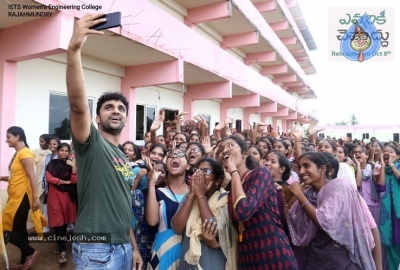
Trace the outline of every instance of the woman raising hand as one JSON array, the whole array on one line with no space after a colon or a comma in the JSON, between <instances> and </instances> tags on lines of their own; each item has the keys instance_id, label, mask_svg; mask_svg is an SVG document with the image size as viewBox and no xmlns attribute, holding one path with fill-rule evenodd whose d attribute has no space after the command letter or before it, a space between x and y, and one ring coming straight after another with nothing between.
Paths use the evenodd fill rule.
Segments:
<instances>
[{"instance_id":1,"label":"woman raising hand","mask_svg":"<svg viewBox=\"0 0 400 270\"><path fill-rule=\"evenodd\" d=\"M267 167L260 167L255 163L250 155L245 141L235 136L231 136L222 141L217 151L218 157L225 168L230 174L232 178L231 183L231 190L229 194L229 209L232 221L239 235L238 252L238 268L243 270L260 268L267 269L274 268L279 269L298 269L297 263L288 239L283 229L278 208L276 191L271 173ZM257 248L257 252L253 251Z\"/></svg>"},{"instance_id":2,"label":"woman raising hand","mask_svg":"<svg viewBox=\"0 0 400 270\"><path fill-rule=\"evenodd\" d=\"M237 268L236 263L232 258L236 258L236 232L230 238L232 230L230 225L227 205L228 204L227 193L220 186L224 176L224 172L220 163L213 159L207 158L200 161L199 165L192 178L190 191L186 197L181 203L179 208L171 222L176 233L183 233L182 251L180 261L180 269L185 270L193 269L199 267L198 269L211 269L220 270L229 269L233 270Z\"/></svg>"}]
</instances>

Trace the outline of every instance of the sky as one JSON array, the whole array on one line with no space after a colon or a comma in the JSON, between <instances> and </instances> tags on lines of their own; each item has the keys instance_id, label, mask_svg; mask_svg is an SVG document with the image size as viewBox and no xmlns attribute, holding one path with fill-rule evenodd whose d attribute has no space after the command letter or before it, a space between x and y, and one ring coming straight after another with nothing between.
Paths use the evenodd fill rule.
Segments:
<instances>
[{"instance_id":1,"label":"sky","mask_svg":"<svg viewBox=\"0 0 400 270\"><path fill-rule=\"evenodd\" d=\"M330 29L330 20L329 11L333 8L343 8L344 15L352 8L359 8L361 13L365 7L375 7L383 10L394 7L395 21L388 19L387 23L393 23L393 28L399 35L400 19L400 1L396 0L316 0L297 0L309 28L317 45L317 51L309 51L310 58L317 70L317 74L309 76L312 87L319 99L314 100L305 100L307 106L314 110L319 121L318 125L333 125L337 122L349 121L350 115L355 114L361 125L398 125L400 108L399 98L400 68L399 56L400 52L399 39L394 33L390 33L394 38L394 47L391 51L394 57L393 61L378 62L371 59L361 63L349 61L340 62L332 61L328 56L330 51L329 46L330 42L329 37L333 35Z\"/></svg>"}]
</instances>

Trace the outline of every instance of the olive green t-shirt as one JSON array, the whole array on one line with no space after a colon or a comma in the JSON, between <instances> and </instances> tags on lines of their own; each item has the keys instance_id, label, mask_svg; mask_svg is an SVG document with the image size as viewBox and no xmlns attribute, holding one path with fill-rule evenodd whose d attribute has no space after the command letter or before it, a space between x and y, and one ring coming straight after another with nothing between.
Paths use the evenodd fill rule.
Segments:
<instances>
[{"instance_id":1,"label":"olive green t-shirt","mask_svg":"<svg viewBox=\"0 0 400 270\"><path fill-rule=\"evenodd\" d=\"M130 231L132 211L129 181L133 182L133 173L130 165L123 152L116 146L106 141L92 123L90 130L90 136L87 142L82 144L72 135L72 138L76 161L78 177L77 183L78 197L78 206L77 217L74 232L74 236L87 235L112 236L97 242L104 242L116 244L129 243L130 241L129 235Z\"/></svg>"}]
</instances>

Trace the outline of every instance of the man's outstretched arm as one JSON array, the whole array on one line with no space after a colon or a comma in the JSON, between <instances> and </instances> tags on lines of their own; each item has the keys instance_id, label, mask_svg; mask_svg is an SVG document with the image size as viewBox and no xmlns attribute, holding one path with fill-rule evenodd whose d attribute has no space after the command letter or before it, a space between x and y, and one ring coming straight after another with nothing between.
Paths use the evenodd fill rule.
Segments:
<instances>
[{"instance_id":1,"label":"man's outstretched arm","mask_svg":"<svg viewBox=\"0 0 400 270\"><path fill-rule=\"evenodd\" d=\"M87 14L79 20L75 22L73 33L67 52L67 70L66 74L67 90L70 107L70 116L71 130L76 139L80 142L85 142L88 140L90 133L90 128L91 120L85 86L81 57L81 49L86 39L88 34L103 34L103 32L89 29L91 27L106 20L107 19L97 19L105 14Z\"/></svg>"}]
</instances>

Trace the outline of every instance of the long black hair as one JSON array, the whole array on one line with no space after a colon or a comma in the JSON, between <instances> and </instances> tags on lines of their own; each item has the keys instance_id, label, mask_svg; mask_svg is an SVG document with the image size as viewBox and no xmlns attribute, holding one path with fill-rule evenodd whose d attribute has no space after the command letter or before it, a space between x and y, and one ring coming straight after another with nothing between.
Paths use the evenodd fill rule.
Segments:
<instances>
[{"instance_id":1,"label":"long black hair","mask_svg":"<svg viewBox=\"0 0 400 270\"><path fill-rule=\"evenodd\" d=\"M278 158L279 167L284 167L285 169L283 173L282 174L282 180L286 182L290 177L291 175L291 168L290 163L286 156L285 156L278 151L277 150L273 150L267 155L272 154L273 154L277 156Z\"/></svg>"},{"instance_id":2,"label":"long black hair","mask_svg":"<svg viewBox=\"0 0 400 270\"><path fill-rule=\"evenodd\" d=\"M21 141L23 142L25 146L29 148L26 138L25 132L24 131L21 127L15 126L11 126L7 131L7 133L9 133L13 135L14 136L19 136L19 141Z\"/></svg>"}]
</instances>

